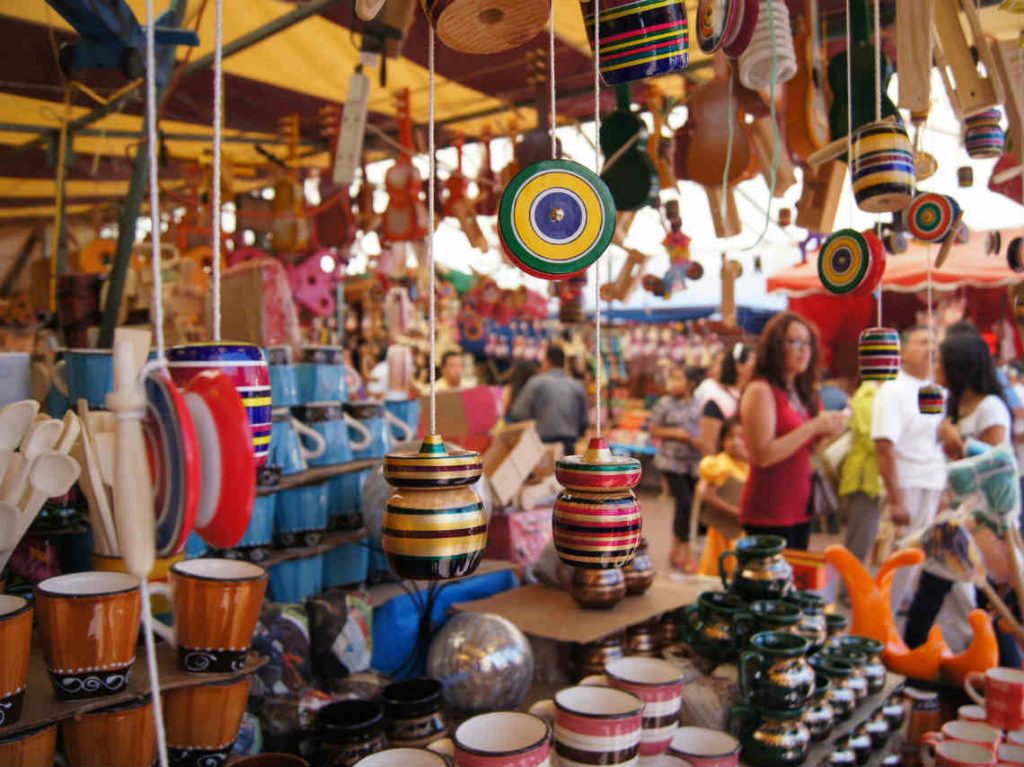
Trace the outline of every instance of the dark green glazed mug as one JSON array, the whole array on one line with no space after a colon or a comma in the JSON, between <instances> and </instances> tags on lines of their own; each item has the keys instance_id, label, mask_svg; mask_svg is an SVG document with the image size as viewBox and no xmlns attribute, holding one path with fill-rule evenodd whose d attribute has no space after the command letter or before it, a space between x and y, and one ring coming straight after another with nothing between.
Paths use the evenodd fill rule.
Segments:
<instances>
[{"instance_id":1,"label":"dark green glazed mug","mask_svg":"<svg viewBox=\"0 0 1024 767\"><path fill-rule=\"evenodd\" d=\"M816 684L815 673L805 658L809 645L808 641L793 633L774 631L756 633L749 642L750 649L741 655L739 663L740 688L745 701L759 708L777 711L790 711L806 708Z\"/></svg>"}]
</instances>

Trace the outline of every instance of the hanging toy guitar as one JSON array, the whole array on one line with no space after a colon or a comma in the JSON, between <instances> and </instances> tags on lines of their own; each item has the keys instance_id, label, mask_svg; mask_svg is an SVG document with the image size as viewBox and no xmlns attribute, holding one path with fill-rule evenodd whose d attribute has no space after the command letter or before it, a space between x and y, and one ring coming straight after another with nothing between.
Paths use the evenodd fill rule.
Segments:
<instances>
[{"instance_id":1,"label":"hanging toy guitar","mask_svg":"<svg viewBox=\"0 0 1024 767\"><path fill-rule=\"evenodd\" d=\"M275 250L279 252L295 252L304 250L308 244L309 234L309 225L305 214L303 189L295 170L291 168L285 163L268 154L264 154L281 168L282 172L274 187L272 235ZM299 116L295 114L281 118L281 130L285 137L288 147L288 161L295 160L299 137Z\"/></svg>"},{"instance_id":2,"label":"hanging toy guitar","mask_svg":"<svg viewBox=\"0 0 1024 767\"><path fill-rule=\"evenodd\" d=\"M319 189L321 202L313 216L315 237L318 245L324 248L343 248L354 243L356 228L347 183L334 183L337 159L339 153L341 113L339 105L329 104L320 108L318 115L322 137L330 139L331 145L330 155L332 159L331 166L320 176Z\"/></svg>"},{"instance_id":3,"label":"hanging toy guitar","mask_svg":"<svg viewBox=\"0 0 1024 767\"><path fill-rule=\"evenodd\" d=\"M488 243L482 232L477 220L473 205L468 196L469 179L463 174L462 165L464 136L460 133L455 140L455 146L457 153L457 167L451 174L445 184L447 195L444 200L442 207L444 215L456 218L470 243L475 248L486 253L488 249Z\"/></svg>"},{"instance_id":4,"label":"hanging toy guitar","mask_svg":"<svg viewBox=\"0 0 1024 767\"><path fill-rule=\"evenodd\" d=\"M481 136L481 142L484 152L483 161L477 177L478 195L473 202L477 215L492 216L497 214L498 206L498 183L495 171L492 166L491 147L492 135L489 125L484 130Z\"/></svg>"},{"instance_id":5,"label":"hanging toy guitar","mask_svg":"<svg viewBox=\"0 0 1024 767\"><path fill-rule=\"evenodd\" d=\"M648 133L645 123L632 111L629 85L617 85L616 89L617 105L615 112L603 118L600 130L600 141L602 153L608 159L600 178L609 186L617 211L621 212L638 210L656 201L659 187L659 174L647 152Z\"/></svg>"},{"instance_id":6,"label":"hanging toy guitar","mask_svg":"<svg viewBox=\"0 0 1024 767\"><path fill-rule=\"evenodd\" d=\"M404 89L397 98L400 143L403 149L395 163L386 173L385 185L389 195L389 204L383 216L383 233L385 241L402 242L424 239L428 231L427 212L422 200L422 179L411 158L414 148L409 89Z\"/></svg>"}]
</instances>

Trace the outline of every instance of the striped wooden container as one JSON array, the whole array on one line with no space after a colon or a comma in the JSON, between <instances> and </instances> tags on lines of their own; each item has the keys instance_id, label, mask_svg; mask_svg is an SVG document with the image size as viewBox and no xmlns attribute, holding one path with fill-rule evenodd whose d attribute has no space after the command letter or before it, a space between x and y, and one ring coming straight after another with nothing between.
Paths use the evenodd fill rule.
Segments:
<instances>
[{"instance_id":1,"label":"striped wooden container","mask_svg":"<svg viewBox=\"0 0 1024 767\"><path fill-rule=\"evenodd\" d=\"M615 492L634 488L641 480L641 466L638 459L613 455L606 439L598 437L591 440L584 454L564 457L556 462L555 474L558 481L566 490L597 493L604 492Z\"/></svg>"},{"instance_id":2,"label":"striped wooden container","mask_svg":"<svg viewBox=\"0 0 1024 767\"><path fill-rule=\"evenodd\" d=\"M451 49L470 54L490 54L515 48L531 40L543 29L549 17L550 9L549 0L421 0L421 4L428 19L440 40Z\"/></svg>"},{"instance_id":3,"label":"striped wooden container","mask_svg":"<svg viewBox=\"0 0 1024 767\"><path fill-rule=\"evenodd\" d=\"M856 130L852 142L851 176L855 198L858 206L863 210L875 213L901 211L912 202L915 185L914 151L908 135L904 127L893 123L871 123Z\"/></svg>"},{"instance_id":4,"label":"striped wooden container","mask_svg":"<svg viewBox=\"0 0 1024 767\"><path fill-rule=\"evenodd\" d=\"M945 401L943 389L933 384L927 384L919 388L918 395L918 407L921 414L929 415L940 414L944 412L944 407Z\"/></svg>"},{"instance_id":5,"label":"striped wooden container","mask_svg":"<svg viewBox=\"0 0 1024 767\"><path fill-rule=\"evenodd\" d=\"M879 327L865 329L860 335L858 348L860 373L862 380L894 380L900 369L900 344L899 333L891 328Z\"/></svg>"},{"instance_id":6,"label":"striped wooden container","mask_svg":"<svg viewBox=\"0 0 1024 767\"><path fill-rule=\"evenodd\" d=\"M686 10L684 0L602 0L599 7L600 69L603 81L609 85L626 83L685 69L687 65L689 40ZM592 52L594 48L594 0L582 0L581 5L586 29Z\"/></svg>"},{"instance_id":7,"label":"striped wooden container","mask_svg":"<svg viewBox=\"0 0 1024 767\"><path fill-rule=\"evenodd\" d=\"M564 492L559 495L554 506L552 521L554 542L557 554L564 563L579 568L602 569L621 567L632 560L641 537L642 519L639 503L631 489L611 492Z\"/></svg>"},{"instance_id":8,"label":"striped wooden container","mask_svg":"<svg viewBox=\"0 0 1024 767\"><path fill-rule=\"evenodd\" d=\"M1000 109L990 109L965 119L964 144L969 156L975 159L985 159L999 157L1003 152L1006 136L1005 132L1000 125L1001 113Z\"/></svg>"},{"instance_id":9,"label":"striped wooden container","mask_svg":"<svg viewBox=\"0 0 1024 767\"><path fill-rule=\"evenodd\" d=\"M401 578L424 580L441 580L464 576L474 571L483 555L487 537L487 521L482 501L474 489L468 486L479 478L481 472L479 453L448 454L438 435L429 435L417 453L391 453L385 459L385 477L398 488L387 502L383 519L382 545L393 571Z\"/></svg>"}]
</instances>

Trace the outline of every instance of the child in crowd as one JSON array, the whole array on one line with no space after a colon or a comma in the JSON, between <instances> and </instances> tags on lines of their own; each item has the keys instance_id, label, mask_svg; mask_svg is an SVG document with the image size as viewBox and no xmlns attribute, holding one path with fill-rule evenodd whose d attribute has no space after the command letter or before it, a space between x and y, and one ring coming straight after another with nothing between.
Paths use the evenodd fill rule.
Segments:
<instances>
[{"instance_id":1,"label":"child in crowd","mask_svg":"<svg viewBox=\"0 0 1024 767\"><path fill-rule=\"evenodd\" d=\"M719 576L719 554L732 548L741 530L739 523L739 504L743 486L747 480L750 470L742 426L737 418L729 418L723 424L719 441L719 452L715 455L705 457L699 464L699 482L697 494L710 519L719 519L720 523L710 523L698 571L700 575Z\"/></svg>"},{"instance_id":2,"label":"child in crowd","mask_svg":"<svg viewBox=\"0 0 1024 767\"><path fill-rule=\"evenodd\" d=\"M696 570L690 547L690 516L696 482L697 467L700 460L699 439L700 409L693 397L694 388L700 381L702 373L698 368L671 367L668 372L665 395L655 404L650 417L650 435L661 442L654 463L666 479L675 504L675 511L673 527L674 538L671 562L674 567L690 573Z\"/></svg>"}]
</instances>

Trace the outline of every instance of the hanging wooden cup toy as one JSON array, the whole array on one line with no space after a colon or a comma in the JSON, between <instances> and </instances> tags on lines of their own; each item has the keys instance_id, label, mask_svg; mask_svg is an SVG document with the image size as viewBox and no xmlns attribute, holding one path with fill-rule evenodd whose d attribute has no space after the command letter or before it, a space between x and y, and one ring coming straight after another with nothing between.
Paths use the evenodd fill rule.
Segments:
<instances>
[{"instance_id":1,"label":"hanging wooden cup toy","mask_svg":"<svg viewBox=\"0 0 1024 767\"><path fill-rule=\"evenodd\" d=\"M974 159L986 159L999 157L1003 153L1006 136L1005 131L1000 127L1001 112L998 108L993 108L965 118L964 125L964 144L969 156Z\"/></svg>"},{"instance_id":2,"label":"hanging wooden cup toy","mask_svg":"<svg viewBox=\"0 0 1024 767\"><path fill-rule=\"evenodd\" d=\"M882 381L895 379L900 369L900 342L898 330L884 327L874 327L864 330L859 336L858 357L861 379Z\"/></svg>"},{"instance_id":3,"label":"hanging wooden cup toy","mask_svg":"<svg viewBox=\"0 0 1024 767\"><path fill-rule=\"evenodd\" d=\"M511 261L524 271L542 279L562 280L583 272L602 255L614 237L616 209L609 188L599 177L581 164L563 160L545 160L526 167L513 178L503 191L499 207L499 231L503 248Z\"/></svg>"},{"instance_id":4,"label":"hanging wooden cup toy","mask_svg":"<svg viewBox=\"0 0 1024 767\"><path fill-rule=\"evenodd\" d=\"M487 538L487 521L481 498L471 486L481 477L482 465L479 453L470 451L449 453L439 435L427 435L418 451L390 453L384 459L384 477L396 489L387 502L383 519L382 545L393 570L399 577L420 580L445 580L473 573L482 558Z\"/></svg>"},{"instance_id":5,"label":"hanging wooden cup toy","mask_svg":"<svg viewBox=\"0 0 1024 767\"><path fill-rule=\"evenodd\" d=\"M918 394L918 404L919 412L925 415L940 414L944 412L945 401L944 392L942 388L934 384L929 383L920 387Z\"/></svg>"},{"instance_id":6,"label":"hanging wooden cup toy","mask_svg":"<svg viewBox=\"0 0 1024 767\"><path fill-rule=\"evenodd\" d=\"M883 276L886 262L884 244L873 231L858 232L852 229L842 229L829 236L819 251L818 272L821 283L829 292L839 295L863 295L874 291Z\"/></svg>"},{"instance_id":7,"label":"hanging wooden cup toy","mask_svg":"<svg viewBox=\"0 0 1024 767\"><path fill-rule=\"evenodd\" d=\"M688 26L685 2L679 0L600 0L598 27L600 38L600 69L602 80L610 86L666 74L686 68L688 61ZM592 52L594 48L594 0L581 0L585 26Z\"/></svg>"},{"instance_id":8,"label":"hanging wooden cup toy","mask_svg":"<svg viewBox=\"0 0 1024 767\"><path fill-rule=\"evenodd\" d=\"M471 54L489 54L513 49L531 40L543 29L549 18L550 12L550 0L421 0L421 4L429 22L434 28L439 39L448 47L459 52Z\"/></svg>"},{"instance_id":9,"label":"hanging wooden cup toy","mask_svg":"<svg viewBox=\"0 0 1024 767\"><path fill-rule=\"evenodd\" d=\"M905 209L913 199L915 184L914 150L906 130L902 125L887 121L870 123L856 130L852 142L851 177L856 201L859 208L871 213L896 212Z\"/></svg>"},{"instance_id":10,"label":"hanging wooden cup toy","mask_svg":"<svg viewBox=\"0 0 1024 767\"><path fill-rule=\"evenodd\" d=\"M558 497L553 512L553 536L557 554L563 562L576 568L603 569L621 567L632 560L640 541L642 522L641 512L633 490L641 478L640 462L634 458L613 456L605 438L595 437L582 455L569 456L556 461L555 476L565 489Z\"/></svg>"}]
</instances>

